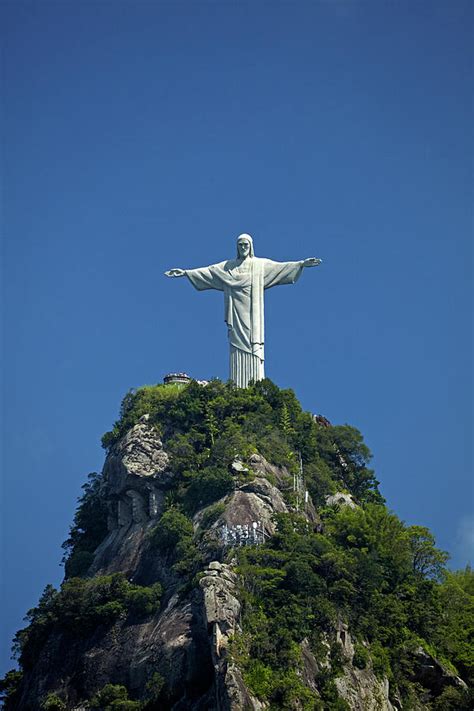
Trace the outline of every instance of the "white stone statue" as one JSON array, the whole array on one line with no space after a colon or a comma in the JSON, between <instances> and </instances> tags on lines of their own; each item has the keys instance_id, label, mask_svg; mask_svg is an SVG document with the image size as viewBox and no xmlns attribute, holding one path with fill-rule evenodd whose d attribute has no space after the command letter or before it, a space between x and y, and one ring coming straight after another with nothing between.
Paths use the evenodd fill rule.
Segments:
<instances>
[{"instance_id":1,"label":"white stone statue","mask_svg":"<svg viewBox=\"0 0 474 711\"><path fill-rule=\"evenodd\" d=\"M164 273L170 277L179 277L186 276L197 290L215 289L224 292L225 318L228 328L228 335L230 347L230 379L239 387L246 388L251 380L255 381L264 379L264 290L282 284L293 284L298 280L304 267L312 267L321 264L321 259L313 258L292 262L276 262L268 259L255 257L252 237L246 233L237 238L237 258L229 260L205 267L193 269L172 269Z\"/></svg>"}]
</instances>

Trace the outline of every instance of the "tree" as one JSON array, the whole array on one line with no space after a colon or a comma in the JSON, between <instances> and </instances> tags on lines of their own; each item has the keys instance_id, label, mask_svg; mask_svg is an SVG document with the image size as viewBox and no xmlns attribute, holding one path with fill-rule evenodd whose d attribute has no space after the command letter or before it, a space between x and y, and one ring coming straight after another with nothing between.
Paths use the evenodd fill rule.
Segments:
<instances>
[{"instance_id":1,"label":"tree","mask_svg":"<svg viewBox=\"0 0 474 711\"><path fill-rule=\"evenodd\" d=\"M439 590L441 606L441 617L439 626L435 636L435 643L445 656L452 661L465 680L474 685L474 573L469 566L464 570L452 572L445 570L444 579Z\"/></svg>"},{"instance_id":2,"label":"tree","mask_svg":"<svg viewBox=\"0 0 474 711\"><path fill-rule=\"evenodd\" d=\"M284 403L281 410L280 415L280 428L283 433L287 438L295 432L294 428L292 426L290 415L288 409L287 403Z\"/></svg>"},{"instance_id":3,"label":"tree","mask_svg":"<svg viewBox=\"0 0 474 711\"><path fill-rule=\"evenodd\" d=\"M218 421L216 416L212 410L208 406L206 413L206 417L205 419L211 445L214 446L215 443L215 439L218 434L219 430Z\"/></svg>"},{"instance_id":4,"label":"tree","mask_svg":"<svg viewBox=\"0 0 474 711\"><path fill-rule=\"evenodd\" d=\"M421 526L413 525L407 529L408 536L412 557L413 572L419 576L439 580L444 570L444 566L449 558L449 554L436 548L433 534L426 528Z\"/></svg>"},{"instance_id":5,"label":"tree","mask_svg":"<svg viewBox=\"0 0 474 711\"><path fill-rule=\"evenodd\" d=\"M19 670L11 670L6 673L4 678L0 680L0 699L3 703L3 708L6 710L15 706L19 695L19 687L23 676L23 672Z\"/></svg>"},{"instance_id":6,"label":"tree","mask_svg":"<svg viewBox=\"0 0 474 711\"><path fill-rule=\"evenodd\" d=\"M92 709L97 709L101 711L113 711L138 710L142 708L142 703L129 700L127 688L122 685L108 684L90 700L90 705Z\"/></svg>"},{"instance_id":7,"label":"tree","mask_svg":"<svg viewBox=\"0 0 474 711\"><path fill-rule=\"evenodd\" d=\"M164 551L172 549L184 538L190 538L193 534L193 526L191 520L177 509L171 506L162 516L158 524L153 530L151 535L153 543L158 547Z\"/></svg>"},{"instance_id":8,"label":"tree","mask_svg":"<svg viewBox=\"0 0 474 711\"><path fill-rule=\"evenodd\" d=\"M46 711L66 711L66 705L64 701L55 693L50 693L41 701L41 709L44 709Z\"/></svg>"},{"instance_id":9,"label":"tree","mask_svg":"<svg viewBox=\"0 0 474 711\"><path fill-rule=\"evenodd\" d=\"M61 545L65 552L63 558L65 569L66 577L84 574L92 561L92 553L105 537L107 533L107 507L103 491L103 482L100 474L93 472L88 475L88 479L82 488L84 492L78 501L78 505L68 539Z\"/></svg>"}]
</instances>

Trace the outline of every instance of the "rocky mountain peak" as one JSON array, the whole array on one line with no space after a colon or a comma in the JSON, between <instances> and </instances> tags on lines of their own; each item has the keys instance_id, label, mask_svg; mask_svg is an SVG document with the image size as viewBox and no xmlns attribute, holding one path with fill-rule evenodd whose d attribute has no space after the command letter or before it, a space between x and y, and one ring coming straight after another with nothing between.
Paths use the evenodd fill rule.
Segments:
<instances>
[{"instance_id":1,"label":"rocky mountain peak","mask_svg":"<svg viewBox=\"0 0 474 711\"><path fill-rule=\"evenodd\" d=\"M105 438L108 452L101 475L94 475L85 488L67 546L66 579L59 591L47 590L37 608L30 612L29 626L16 635L22 670L9 678L5 709L152 709L237 711L266 709L365 710L468 708L470 692L456 670L440 659L423 635L431 634L442 649L442 630L432 613L445 592L439 577L444 559L422 527L406 527L384 505L368 462L371 455L355 428L332 426L327 419L304 413L293 394L265 381L244 391L210 381L209 385L169 385L146 388L127 398L120 420Z\"/></svg>"}]
</instances>

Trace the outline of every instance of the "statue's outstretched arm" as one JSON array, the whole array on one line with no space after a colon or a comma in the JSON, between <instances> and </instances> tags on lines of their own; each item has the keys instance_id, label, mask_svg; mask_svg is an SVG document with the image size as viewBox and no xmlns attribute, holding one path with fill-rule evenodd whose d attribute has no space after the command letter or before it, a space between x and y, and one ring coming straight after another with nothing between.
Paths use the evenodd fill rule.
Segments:
<instances>
[{"instance_id":1,"label":"statue's outstretched arm","mask_svg":"<svg viewBox=\"0 0 474 711\"><path fill-rule=\"evenodd\" d=\"M188 269L174 268L165 272L165 275L173 278L186 276L195 288L198 290L214 289L222 291L224 290L224 285L222 279L219 275L218 265L211 265L207 267L192 269Z\"/></svg>"},{"instance_id":2,"label":"statue's outstretched arm","mask_svg":"<svg viewBox=\"0 0 474 711\"><path fill-rule=\"evenodd\" d=\"M278 285L293 284L298 280L302 272L304 267L314 267L321 263L322 260L312 257L303 260L288 262L276 262L267 259L263 260L264 268L264 288L267 289Z\"/></svg>"}]
</instances>

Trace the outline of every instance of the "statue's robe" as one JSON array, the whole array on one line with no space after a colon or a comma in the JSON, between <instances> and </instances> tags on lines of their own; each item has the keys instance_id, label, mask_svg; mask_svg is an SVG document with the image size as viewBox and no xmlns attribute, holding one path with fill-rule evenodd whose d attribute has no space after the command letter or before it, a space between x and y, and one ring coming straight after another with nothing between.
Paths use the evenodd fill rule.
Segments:
<instances>
[{"instance_id":1,"label":"statue's robe","mask_svg":"<svg viewBox=\"0 0 474 711\"><path fill-rule=\"evenodd\" d=\"M279 285L296 283L303 269L303 262L276 262L268 259L251 256L241 263L236 259L227 261L201 268L185 270L186 275L197 290L215 289L224 292L225 320L227 324L230 349L230 379L240 387L247 387L250 380L256 381L264 378L264 290Z\"/></svg>"}]
</instances>

